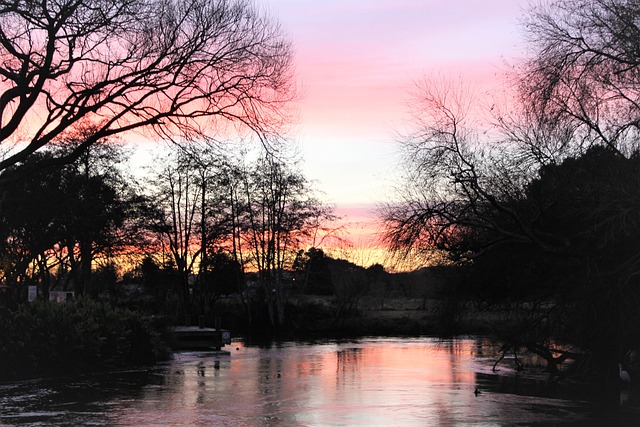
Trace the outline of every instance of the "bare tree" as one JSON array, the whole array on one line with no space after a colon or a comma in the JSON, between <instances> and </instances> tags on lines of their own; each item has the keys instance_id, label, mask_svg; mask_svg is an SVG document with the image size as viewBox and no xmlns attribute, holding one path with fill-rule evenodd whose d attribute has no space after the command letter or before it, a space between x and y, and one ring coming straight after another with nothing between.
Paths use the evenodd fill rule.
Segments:
<instances>
[{"instance_id":1,"label":"bare tree","mask_svg":"<svg viewBox=\"0 0 640 427\"><path fill-rule=\"evenodd\" d=\"M446 79L426 78L418 88L415 105L416 130L401 141L404 178L396 193L396 200L382 207L382 217L386 231L384 238L391 249L406 255L412 252L429 256L436 250L445 250L455 259L472 256L494 245L506 241L536 242L544 245L532 231L524 218L514 207L514 202L522 199L526 183L536 170L526 151L517 145L508 145L496 137L498 129L483 132L475 118L477 113L472 110L474 99L468 87Z\"/></svg>"},{"instance_id":2,"label":"bare tree","mask_svg":"<svg viewBox=\"0 0 640 427\"><path fill-rule=\"evenodd\" d=\"M386 242L403 257L413 252L430 254L439 250L472 274L465 286L456 287L457 292L444 300L446 309L456 311L467 298L489 302L500 310L507 310L513 316L503 325L496 326L495 332L512 345L506 349L527 348L546 358L552 371L570 355L557 347L554 339L562 338L574 344L585 338L567 332L566 325L581 326L577 300L592 303L600 284L593 286L594 278L585 281L584 270L601 268L588 259L592 245L584 244L584 237L591 233L592 223L584 219L592 214L594 196L581 189L580 185L565 179L553 179L571 166L553 167L544 163L548 159L532 148L537 146L535 138L508 139L511 134L501 134L499 127L482 132L469 114L467 93L446 82L428 80L421 93L417 130L403 142L405 174L404 184L397 193L397 200L383 207L382 214ZM598 350L592 339L584 348ZM549 129L541 129L539 135L548 134Z\"/></svg>"},{"instance_id":3,"label":"bare tree","mask_svg":"<svg viewBox=\"0 0 640 427\"><path fill-rule=\"evenodd\" d=\"M640 4L633 0L560 0L534 6L524 24L532 54L530 58L518 72L518 82L523 103L536 110L539 116L548 123L561 122L572 125L581 135L570 142L585 148L594 143L607 145L626 155L636 148L640 129L640 46Z\"/></svg>"},{"instance_id":4,"label":"bare tree","mask_svg":"<svg viewBox=\"0 0 640 427\"><path fill-rule=\"evenodd\" d=\"M194 193L191 202L194 206L194 230L193 255L198 258L197 269L193 273L195 277L193 293L194 303L199 303L201 313L205 313L213 304L218 296L215 292L211 292L215 287L209 278L209 273L212 267L210 256L221 261L220 255L221 251L226 250L230 239L233 240L233 221L234 213L232 196L227 188L228 158L216 148L206 144L190 143L179 148L179 167L184 177L190 176L192 181ZM196 250L195 244L199 244L199 249Z\"/></svg>"},{"instance_id":5,"label":"bare tree","mask_svg":"<svg viewBox=\"0 0 640 427\"><path fill-rule=\"evenodd\" d=\"M469 107L475 105L450 83L428 81L421 89L416 118L416 131L403 142L405 181L398 191L396 200L382 208L386 241L402 254L443 250L471 272L465 288L475 298L501 305L512 316L499 329L514 349L525 347L547 359L551 370L568 358L581 358L580 370L590 369L603 378L610 377L617 365L638 343L636 306L639 299L637 278L640 270L637 242L640 207L637 196L640 117L640 83L638 69L640 62L640 3L624 0L563 0L536 4L526 24L533 55L515 73L515 105L509 105L510 114L497 113L495 124L482 129L473 119ZM567 352L557 347L558 341L579 346L580 352ZM454 298L464 298L460 287Z\"/></svg>"},{"instance_id":6,"label":"bare tree","mask_svg":"<svg viewBox=\"0 0 640 427\"><path fill-rule=\"evenodd\" d=\"M161 246L166 249L176 268L178 277L177 289L178 297L184 313L189 313L191 308L191 302L190 284L196 273L195 268L201 258L203 249L200 243L198 228L199 218L201 218L200 205L202 188L197 181L197 173L191 166L187 159L182 158L177 162L167 162L162 165L162 170L158 172L154 180L156 206L159 208L159 215L151 225L152 230L156 232Z\"/></svg>"},{"instance_id":7,"label":"bare tree","mask_svg":"<svg viewBox=\"0 0 640 427\"><path fill-rule=\"evenodd\" d=\"M0 170L22 161L82 121L91 123L96 130L70 153L54 161L59 163L72 162L84 149L102 139L131 131L152 132L163 138L205 139L220 131L224 123L242 125L264 136L275 131L285 118L283 108L292 95L291 78L291 50L278 25L260 13L250 0L98 0L24 1L2 0L0 5L0 146L6 154L0 162Z\"/></svg>"},{"instance_id":8,"label":"bare tree","mask_svg":"<svg viewBox=\"0 0 640 427\"><path fill-rule=\"evenodd\" d=\"M219 295L214 292L216 287L210 275L215 259L221 260L220 252L231 253L231 259L241 266L242 252L236 243L242 228L238 223L242 208L238 207L237 192L241 190L233 175L237 174L225 156L216 149L206 144L191 143L180 147L173 146L167 158L156 162L159 167L150 181L155 205L160 211L156 218L152 219L150 227L157 237L155 249L162 248L175 265L178 275L178 294L184 310L198 309L204 315Z\"/></svg>"},{"instance_id":9,"label":"bare tree","mask_svg":"<svg viewBox=\"0 0 640 427\"><path fill-rule=\"evenodd\" d=\"M242 273L241 268L249 267L258 271L262 291L274 326L282 326L284 322L284 308L287 296L286 268L292 265L296 251L303 244L313 241L320 225L332 218L329 210L312 196L307 180L288 163L271 153L265 154L253 163L243 166L236 160L218 154L208 148L191 144L178 150L178 161L166 163L154 181L157 205L163 211L153 227L160 237L159 243L166 248L179 273L180 278L179 289L181 301L185 309L189 309L200 289L207 287L207 272L210 265L209 253L214 257L226 252L237 268L233 273ZM250 301L244 301L243 277L237 277L236 281L248 314L251 315Z\"/></svg>"},{"instance_id":10,"label":"bare tree","mask_svg":"<svg viewBox=\"0 0 640 427\"><path fill-rule=\"evenodd\" d=\"M331 210L313 196L306 178L289 164L271 154L266 154L258 160L253 168L247 172L244 178L244 186L247 218L243 238L250 252L252 261L259 275L260 282L266 301L271 323L276 327L284 327L285 315L285 307L288 295L287 281L284 276L286 268L293 266L296 254L301 245L314 239L319 223L332 220Z\"/></svg>"}]
</instances>

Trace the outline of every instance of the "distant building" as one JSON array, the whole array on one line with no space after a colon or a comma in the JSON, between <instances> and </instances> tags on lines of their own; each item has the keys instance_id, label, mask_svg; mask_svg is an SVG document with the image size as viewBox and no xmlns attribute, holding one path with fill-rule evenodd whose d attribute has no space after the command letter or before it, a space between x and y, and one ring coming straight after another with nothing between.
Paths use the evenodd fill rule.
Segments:
<instances>
[{"instance_id":1,"label":"distant building","mask_svg":"<svg viewBox=\"0 0 640 427\"><path fill-rule=\"evenodd\" d=\"M57 291L53 290L49 292L49 301L63 303L73 299L75 293L71 291ZM32 302L36 299L38 294L37 290L37 286L28 286L28 302Z\"/></svg>"}]
</instances>

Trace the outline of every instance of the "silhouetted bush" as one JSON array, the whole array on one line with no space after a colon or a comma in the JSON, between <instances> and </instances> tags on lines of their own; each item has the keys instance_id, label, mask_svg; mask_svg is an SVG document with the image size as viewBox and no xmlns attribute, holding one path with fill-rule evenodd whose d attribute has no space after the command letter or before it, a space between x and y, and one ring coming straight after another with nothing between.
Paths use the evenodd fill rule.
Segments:
<instances>
[{"instance_id":1,"label":"silhouetted bush","mask_svg":"<svg viewBox=\"0 0 640 427\"><path fill-rule=\"evenodd\" d=\"M21 306L15 311L7 311L0 314L0 377L6 378L54 373L82 371L149 363L169 358L170 351L164 338L166 329L160 321L144 317L139 313L127 309L113 308L107 303L97 302L86 297L62 304L45 301L36 301L28 305Z\"/></svg>"}]
</instances>

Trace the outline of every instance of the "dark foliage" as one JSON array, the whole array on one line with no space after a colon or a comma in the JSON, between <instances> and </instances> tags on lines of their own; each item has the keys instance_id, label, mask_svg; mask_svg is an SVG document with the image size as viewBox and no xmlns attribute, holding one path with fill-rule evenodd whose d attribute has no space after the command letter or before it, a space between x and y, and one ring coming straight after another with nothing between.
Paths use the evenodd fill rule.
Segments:
<instances>
[{"instance_id":1,"label":"dark foliage","mask_svg":"<svg viewBox=\"0 0 640 427\"><path fill-rule=\"evenodd\" d=\"M166 342L166 329L159 320L146 318L138 313L127 309L113 308L106 303L97 302L87 298L81 298L63 304L39 301L21 307L15 311L3 311L0 317L0 377L5 378L84 371L151 363L171 357Z\"/></svg>"},{"instance_id":2,"label":"dark foliage","mask_svg":"<svg viewBox=\"0 0 640 427\"><path fill-rule=\"evenodd\" d=\"M568 343L580 349L582 365L586 371L606 378L619 361L626 360L626 353L640 346L640 284L637 274L640 269L640 157L636 154L626 158L610 148L594 147L581 156L567 159L560 164L541 169L539 177L527 185L526 198L517 208L522 212L528 209L531 218L537 218L530 225L540 240L546 240L547 245L541 246L535 243L506 242L486 250L467 266L468 274L463 294L486 302L492 307L508 307L514 315L514 321L496 328L501 335L516 346L548 348L551 342Z\"/></svg>"},{"instance_id":3,"label":"dark foliage","mask_svg":"<svg viewBox=\"0 0 640 427\"><path fill-rule=\"evenodd\" d=\"M332 295L334 291L329 265L331 260L320 248L311 247L306 252L300 249L293 264L293 268L296 273L296 281L301 292L312 295Z\"/></svg>"},{"instance_id":4,"label":"dark foliage","mask_svg":"<svg viewBox=\"0 0 640 427\"><path fill-rule=\"evenodd\" d=\"M39 284L42 294L46 299L49 289L55 287L96 295L99 289L92 285L92 264L98 254L107 255L122 251L124 247L132 245L139 239L137 209L144 200L134 195L122 174L115 166L121 155L116 147L105 145L93 147L84 153L80 162L62 167L46 166L46 162L55 156L52 150L32 156L24 163L7 169L0 174L0 185L3 189L0 199L0 248L3 261L0 273L6 285L16 287L32 284ZM32 272L28 269L33 263L39 268ZM67 151L67 147L61 147L56 151Z\"/></svg>"}]
</instances>

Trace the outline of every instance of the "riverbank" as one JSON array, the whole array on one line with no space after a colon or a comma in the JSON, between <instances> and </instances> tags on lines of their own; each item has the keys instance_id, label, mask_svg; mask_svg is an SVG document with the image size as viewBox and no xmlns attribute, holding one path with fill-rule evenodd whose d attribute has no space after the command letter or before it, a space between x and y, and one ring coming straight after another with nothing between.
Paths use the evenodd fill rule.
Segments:
<instances>
[{"instance_id":1,"label":"riverbank","mask_svg":"<svg viewBox=\"0 0 640 427\"><path fill-rule=\"evenodd\" d=\"M239 300L232 297L219 301L216 306L216 313L222 317L224 327L230 330L237 336L267 339L323 339L374 336L447 336L475 334L486 334L490 332L490 323L478 319L472 312L465 315L448 313L446 304L441 300L428 298L393 297L389 298L373 297L362 297L351 310L347 310L333 297L327 296L302 295L291 298L286 308L287 327L277 331L249 324Z\"/></svg>"}]
</instances>

